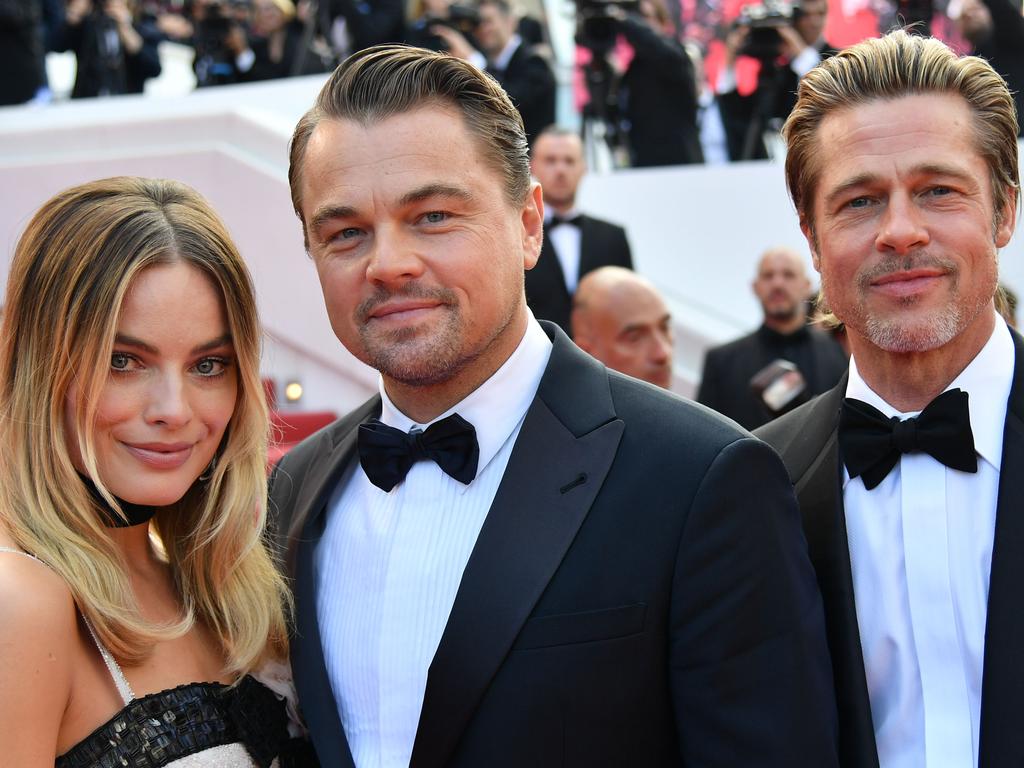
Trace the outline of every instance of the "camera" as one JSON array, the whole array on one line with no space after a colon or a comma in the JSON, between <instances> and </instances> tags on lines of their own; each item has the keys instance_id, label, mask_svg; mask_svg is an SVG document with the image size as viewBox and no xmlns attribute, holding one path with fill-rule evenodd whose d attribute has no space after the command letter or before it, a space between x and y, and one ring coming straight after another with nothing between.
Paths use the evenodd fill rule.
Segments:
<instances>
[{"instance_id":1,"label":"camera","mask_svg":"<svg viewBox=\"0 0 1024 768\"><path fill-rule=\"evenodd\" d=\"M480 15L476 8L455 3L449 6L447 15L443 16L430 13L425 14L416 24L417 28L421 29L423 37L416 40L415 44L437 51L447 51L447 45L441 37L428 33L433 26L443 26L455 30L464 36L474 48L478 47L474 37L474 33L480 22Z\"/></svg>"},{"instance_id":2,"label":"camera","mask_svg":"<svg viewBox=\"0 0 1024 768\"><path fill-rule=\"evenodd\" d=\"M602 57L614 48L617 34L617 20L611 11L616 8L626 13L639 13L640 0L577 0L576 5L577 26L576 43L590 50L596 57Z\"/></svg>"},{"instance_id":3,"label":"camera","mask_svg":"<svg viewBox=\"0 0 1024 768\"><path fill-rule=\"evenodd\" d=\"M764 61L773 61L779 56L782 42L778 28L791 26L799 14L800 8L799 3L785 0L763 0L765 2L744 6L735 22L735 26L745 26L751 30L744 45L737 53L748 56Z\"/></svg>"},{"instance_id":4,"label":"camera","mask_svg":"<svg viewBox=\"0 0 1024 768\"><path fill-rule=\"evenodd\" d=\"M202 14L197 21L194 41L195 55L194 66L197 78L197 83L200 87L230 83L236 80L234 64L235 55L228 43L228 38L233 29L240 26L237 17L239 10L247 7L247 3L236 0L225 2L221 0L213 0L204 4Z\"/></svg>"}]
</instances>

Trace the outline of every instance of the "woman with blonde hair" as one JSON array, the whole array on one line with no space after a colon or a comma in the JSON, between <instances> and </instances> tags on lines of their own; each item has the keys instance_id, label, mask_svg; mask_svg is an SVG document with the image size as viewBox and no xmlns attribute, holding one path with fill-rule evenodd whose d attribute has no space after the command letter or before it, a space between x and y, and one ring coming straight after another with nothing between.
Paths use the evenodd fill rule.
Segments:
<instances>
[{"instance_id":1,"label":"woman with blonde hair","mask_svg":"<svg viewBox=\"0 0 1024 768\"><path fill-rule=\"evenodd\" d=\"M289 735L285 703L288 591L264 543L267 415L259 373L260 331L251 279L222 222L195 191L176 182L117 177L78 186L54 196L31 220L15 251L8 282L0 345L0 741L3 764L26 768L56 766L277 766L301 762L305 753Z\"/></svg>"}]
</instances>

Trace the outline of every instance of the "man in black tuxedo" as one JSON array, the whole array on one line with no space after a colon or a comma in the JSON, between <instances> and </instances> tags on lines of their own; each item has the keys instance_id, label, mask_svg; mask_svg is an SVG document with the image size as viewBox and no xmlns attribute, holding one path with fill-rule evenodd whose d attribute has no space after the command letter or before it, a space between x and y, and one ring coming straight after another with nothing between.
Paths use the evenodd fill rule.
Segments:
<instances>
[{"instance_id":1,"label":"man in black tuxedo","mask_svg":"<svg viewBox=\"0 0 1024 768\"><path fill-rule=\"evenodd\" d=\"M522 117L528 141L532 143L541 130L555 121L556 82L550 63L537 47L525 42L517 31L519 20L508 0L479 0L478 7L480 20L474 32L480 50L475 49L461 33L449 26L435 25L431 30L445 42L450 53L469 61L493 76L513 101Z\"/></svg>"},{"instance_id":2,"label":"man in black tuxedo","mask_svg":"<svg viewBox=\"0 0 1024 768\"><path fill-rule=\"evenodd\" d=\"M788 248L776 247L765 252L760 259L752 288L763 308L763 323L756 331L707 351L696 400L734 420L746 429L752 430L835 386L846 370L847 360L840 346L825 332L809 326L806 321L806 301L811 289L802 255ZM788 392L789 398L773 398L771 389L751 383L764 378L762 371L781 359L795 366L797 376ZM793 376L780 370L778 375Z\"/></svg>"},{"instance_id":3,"label":"man in black tuxedo","mask_svg":"<svg viewBox=\"0 0 1024 768\"><path fill-rule=\"evenodd\" d=\"M273 473L271 492L294 585L296 618L291 657L302 708L323 765L495 768L530 766L836 766L832 691L818 597L788 479L774 452L708 410L608 370L574 346L555 326L534 321L525 305L522 273L539 257L544 209L538 184L530 181L526 139L512 102L493 81L457 58L404 47L378 47L352 56L336 71L293 135L289 176L292 194L320 280L334 331L347 349L380 371L380 395L293 449Z\"/></svg>"},{"instance_id":4,"label":"man in black tuxedo","mask_svg":"<svg viewBox=\"0 0 1024 768\"><path fill-rule=\"evenodd\" d=\"M822 297L847 330L852 352L849 373L837 387L757 432L783 454L795 486L824 601L839 706L841 764L858 768L918 765L998 767L1024 764L1024 731L1020 726L1020 704L1024 696L1024 614L1019 607L1024 529L1021 502L1024 461L1024 342L996 315L997 253L1012 237L1016 214L1018 168L1017 125L1012 98L1003 80L981 58L959 58L939 41L896 32L845 50L808 75L800 99L787 124L787 180L822 283Z\"/></svg>"},{"instance_id":5,"label":"man in black tuxedo","mask_svg":"<svg viewBox=\"0 0 1024 768\"><path fill-rule=\"evenodd\" d=\"M581 279L590 272L603 266L617 266L632 270L632 257L625 230L620 226L580 212L576 206L577 190L586 170L582 141L576 133L556 126L549 126L538 135L531 150L531 173L541 185L545 210L545 235L539 260L526 274L525 282L527 303L536 318L554 322L567 334L572 335L570 325L573 297Z\"/></svg>"}]
</instances>

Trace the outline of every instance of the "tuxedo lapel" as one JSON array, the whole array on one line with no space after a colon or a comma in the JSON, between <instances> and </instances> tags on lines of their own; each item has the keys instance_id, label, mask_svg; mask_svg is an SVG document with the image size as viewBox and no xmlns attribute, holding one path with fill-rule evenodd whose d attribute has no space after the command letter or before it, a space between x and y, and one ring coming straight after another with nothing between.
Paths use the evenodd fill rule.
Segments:
<instances>
[{"instance_id":1,"label":"tuxedo lapel","mask_svg":"<svg viewBox=\"0 0 1024 768\"><path fill-rule=\"evenodd\" d=\"M990 581L984 659L979 758L979 768L996 768L1024 764L1024 731L1021 727L1020 707L1024 692L1024 664L1020 663L1024 646L1024 612L1020 604L1021 585L1024 581L1024 450L1024 341L1014 332L1015 364L1005 423Z\"/></svg>"},{"instance_id":2,"label":"tuxedo lapel","mask_svg":"<svg viewBox=\"0 0 1024 768\"><path fill-rule=\"evenodd\" d=\"M759 430L780 452L790 473L798 499L810 556L823 598L828 642L832 660L840 727L839 735L841 763L846 768L879 768L857 618L842 491L842 475L837 432L839 413L846 390L847 378L844 374L838 385L790 415Z\"/></svg>"},{"instance_id":3,"label":"tuxedo lapel","mask_svg":"<svg viewBox=\"0 0 1024 768\"><path fill-rule=\"evenodd\" d=\"M332 434L337 437L323 454L314 457L296 493L294 512L289 529L290 549L288 559L293 579L293 591L295 602L295 628L291 645L292 669L304 716L321 764L339 768L353 768L353 762L327 672L317 614L314 554L324 530L326 520L325 509L328 499L355 455L357 426L371 416L380 413L380 398L376 397L345 419Z\"/></svg>"},{"instance_id":4,"label":"tuxedo lapel","mask_svg":"<svg viewBox=\"0 0 1024 768\"><path fill-rule=\"evenodd\" d=\"M527 414L502 481L464 573L451 614L429 671L426 690L410 768L440 768L450 760L461 736L513 642L563 558L598 493L615 456L624 425L615 415L610 396L606 371L572 345L560 332L538 393Z\"/></svg>"},{"instance_id":5,"label":"tuxedo lapel","mask_svg":"<svg viewBox=\"0 0 1024 768\"><path fill-rule=\"evenodd\" d=\"M796 486L811 558L823 597L826 617L826 632L832 659L840 727L839 740L843 766L862 768L878 768L878 760L857 615L842 490L842 473L837 430L839 413L846 388L846 376L838 385L815 402L807 425L812 434L809 443L821 445L821 450L811 461L807 472Z\"/></svg>"}]
</instances>

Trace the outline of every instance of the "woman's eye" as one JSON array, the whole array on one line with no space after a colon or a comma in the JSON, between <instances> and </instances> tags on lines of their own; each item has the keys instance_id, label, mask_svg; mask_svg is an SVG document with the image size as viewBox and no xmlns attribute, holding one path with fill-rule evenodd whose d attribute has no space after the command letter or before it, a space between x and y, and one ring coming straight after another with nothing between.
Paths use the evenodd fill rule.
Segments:
<instances>
[{"instance_id":1,"label":"woman's eye","mask_svg":"<svg viewBox=\"0 0 1024 768\"><path fill-rule=\"evenodd\" d=\"M111 367L113 370L122 371L127 370L130 368L132 360L130 356L124 353L114 352L111 358Z\"/></svg>"},{"instance_id":2,"label":"woman's eye","mask_svg":"<svg viewBox=\"0 0 1024 768\"><path fill-rule=\"evenodd\" d=\"M197 373L203 376L214 376L218 375L224 371L226 365L225 361L218 358L205 358L197 363L195 367Z\"/></svg>"}]
</instances>

